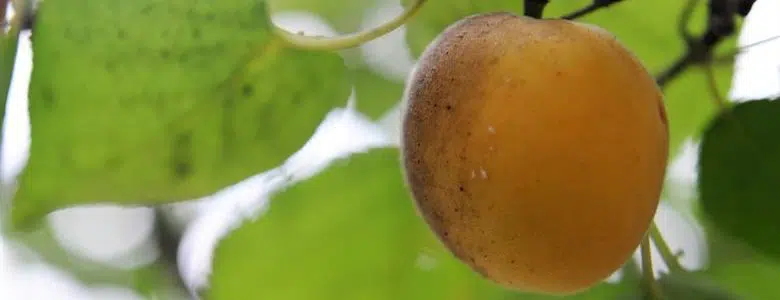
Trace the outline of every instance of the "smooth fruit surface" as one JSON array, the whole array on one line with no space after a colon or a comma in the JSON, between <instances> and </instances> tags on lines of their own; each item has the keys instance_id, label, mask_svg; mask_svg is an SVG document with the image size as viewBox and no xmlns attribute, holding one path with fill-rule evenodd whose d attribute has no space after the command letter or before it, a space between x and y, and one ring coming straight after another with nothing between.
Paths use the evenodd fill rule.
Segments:
<instances>
[{"instance_id":1,"label":"smooth fruit surface","mask_svg":"<svg viewBox=\"0 0 780 300\"><path fill-rule=\"evenodd\" d=\"M607 277L629 259L649 227L657 207L667 162L668 132L662 94L652 77L639 61L609 33L595 26L561 20L537 20L507 13L493 13L469 17L450 26L424 52L407 85L402 138L402 152L406 181L424 219L454 255L484 276L506 287L524 291L555 294L570 294L589 288Z\"/></svg>"}]
</instances>

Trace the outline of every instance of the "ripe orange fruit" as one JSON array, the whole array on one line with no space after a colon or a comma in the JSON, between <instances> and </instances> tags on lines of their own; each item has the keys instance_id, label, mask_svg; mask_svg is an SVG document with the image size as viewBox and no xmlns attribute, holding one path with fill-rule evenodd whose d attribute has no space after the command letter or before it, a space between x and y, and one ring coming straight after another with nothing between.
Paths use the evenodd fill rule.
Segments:
<instances>
[{"instance_id":1,"label":"ripe orange fruit","mask_svg":"<svg viewBox=\"0 0 780 300\"><path fill-rule=\"evenodd\" d=\"M662 93L652 77L635 56L606 31L594 26L566 20L541 20L505 13L493 13L468 17L447 28L424 52L407 85L402 131L402 148L404 173L411 192L424 219L450 251L473 269L493 281L511 289L550 294L572 294L593 286L621 267L639 245L652 221L659 199L667 161L668 132Z\"/></svg>"}]
</instances>

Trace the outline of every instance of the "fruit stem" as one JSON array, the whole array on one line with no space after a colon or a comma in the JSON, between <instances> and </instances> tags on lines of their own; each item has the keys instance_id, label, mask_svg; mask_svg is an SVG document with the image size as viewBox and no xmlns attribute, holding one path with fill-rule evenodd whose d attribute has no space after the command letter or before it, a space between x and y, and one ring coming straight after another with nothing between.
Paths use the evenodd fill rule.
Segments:
<instances>
[{"instance_id":1,"label":"fruit stem","mask_svg":"<svg viewBox=\"0 0 780 300\"><path fill-rule=\"evenodd\" d=\"M641 255L643 278L648 289L649 289L652 299L659 300L664 299L663 294L661 287L658 282L655 278L653 266L652 261L651 250L650 235L647 235L643 240L640 247Z\"/></svg>"},{"instance_id":2,"label":"fruit stem","mask_svg":"<svg viewBox=\"0 0 780 300\"><path fill-rule=\"evenodd\" d=\"M524 0L524 15L531 18L540 19L543 17L543 13L546 6L549 2L549 0Z\"/></svg>"},{"instance_id":3,"label":"fruit stem","mask_svg":"<svg viewBox=\"0 0 780 300\"><path fill-rule=\"evenodd\" d=\"M423 6L427 0L417 0L401 14L385 23L374 28L346 35L334 37L312 36L305 36L301 33L299 34L293 33L274 25L274 33L290 45L296 48L311 50L331 51L357 47L372 40L376 39L398 28L404 24L416 14Z\"/></svg>"},{"instance_id":4,"label":"fruit stem","mask_svg":"<svg viewBox=\"0 0 780 300\"><path fill-rule=\"evenodd\" d=\"M679 272L685 272L685 270L679 262L678 256L674 254L668 244L663 237L662 234L654 222L653 223L649 231L649 235L656 247L660 253L662 258L669 269L670 273Z\"/></svg>"},{"instance_id":5,"label":"fruit stem","mask_svg":"<svg viewBox=\"0 0 780 300\"><path fill-rule=\"evenodd\" d=\"M602 8L606 8L606 7L619 2L623 0L594 0L590 5L566 15L561 17L561 19L573 20L584 16L597 10Z\"/></svg>"}]
</instances>

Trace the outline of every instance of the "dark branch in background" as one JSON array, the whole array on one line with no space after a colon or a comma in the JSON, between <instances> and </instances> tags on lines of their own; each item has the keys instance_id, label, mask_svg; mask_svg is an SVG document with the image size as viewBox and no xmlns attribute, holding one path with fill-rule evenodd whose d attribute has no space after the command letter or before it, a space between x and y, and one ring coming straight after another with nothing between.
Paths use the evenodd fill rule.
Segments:
<instances>
[{"instance_id":1,"label":"dark branch in background","mask_svg":"<svg viewBox=\"0 0 780 300\"><path fill-rule=\"evenodd\" d=\"M2 24L2 26L6 26L6 14L9 3L9 0L0 0L0 24Z\"/></svg>"},{"instance_id":2,"label":"dark branch in background","mask_svg":"<svg viewBox=\"0 0 780 300\"><path fill-rule=\"evenodd\" d=\"M26 8L25 15L24 19L22 21L20 30L31 30L33 29L36 18L36 12L35 7L28 7L30 8Z\"/></svg>"},{"instance_id":3,"label":"dark branch in background","mask_svg":"<svg viewBox=\"0 0 780 300\"><path fill-rule=\"evenodd\" d=\"M579 18L584 16L599 9L607 7L611 5L623 1L621 0L594 0L592 4L588 6L577 11L571 13L560 18L565 19L571 20Z\"/></svg>"},{"instance_id":4,"label":"dark branch in background","mask_svg":"<svg viewBox=\"0 0 780 300\"><path fill-rule=\"evenodd\" d=\"M687 25L694 8L698 0L690 0L682 13L678 29L686 44L686 52L666 69L656 77L659 86L663 87L670 81L677 77L690 66L699 65L707 63L711 60L713 51L718 44L724 39L734 33L735 29L735 18L737 15L744 16L750 11L755 0L709 0L708 6L707 27L704 33L698 37L694 37L688 32Z\"/></svg>"},{"instance_id":5,"label":"dark branch in background","mask_svg":"<svg viewBox=\"0 0 780 300\"><path fill-rule=\"evenodd\" d=\"M744 17L749 13L752 8L752 7L755 2L755 0L743 0L739 2L737 13L741 16Z\"/></svg>"},{"instance_id":6,"label":"dark branch in background","mask_svg":"<svg viewBox=\"0 0 780 300\"><path fill-rule=\"evenodd\" d=\"M543 13L544 9L549 2L549 0L524 0L524 15L533 18L539 19L543 17Z\"/></svg>"},{"instance_id":7,"label":"dark branch in background","mask_svg":"<svg viewBox=\"0 0 780 300\"><path fill-rule=\"evenodd\" d=\"M186 291L186 286L179 272L178 259L178 249L181 239L181 232L172 222L164 210L158 207L159 208L155 208L155 225L154 223L156 241L160 250L160 260L166 267L172 278L176 279L174 284Z\"/></svg>"},{"instance_id":8,"label":"dark branch in background","mask_svg":"<svg viewBox=\"0 0 780 300\"><path fill-rule=\"evenodd\" d=\"M593 0L592 4L561 17L558 18L571 20L582 17L599 9L604 8L616 3L623 1L624 0ZM524 0L524 15L530 17L539 19L543 17L543 12L546 6L549 2L549 0Z\"/></svg>"}]
</instances>

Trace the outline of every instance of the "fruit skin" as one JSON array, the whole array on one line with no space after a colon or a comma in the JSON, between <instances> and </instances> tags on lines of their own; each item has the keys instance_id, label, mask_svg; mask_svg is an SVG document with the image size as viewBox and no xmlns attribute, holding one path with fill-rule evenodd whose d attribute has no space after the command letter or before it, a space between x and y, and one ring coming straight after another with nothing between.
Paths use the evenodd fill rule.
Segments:
<instances>
[{"instance_id":1,"label":"fruit skin","mask_svg":"<svg viewBox=\"0 0 780 300\"><path fill-rule=\"evenodd\" d=\"M662 93L652 77L639 61L609 33L595 26L561 20L538 20L506 13L492 13L468 17L450 26L426 49L409 79L405 96L401 141L404 176L420 213L432 230L453 254L483 276L505 287L521 291L561 295L577 293L595 285L622 266L638 246L650 225L658 204L668 156L668 129Z\"/></svg>"}]
</instances>

